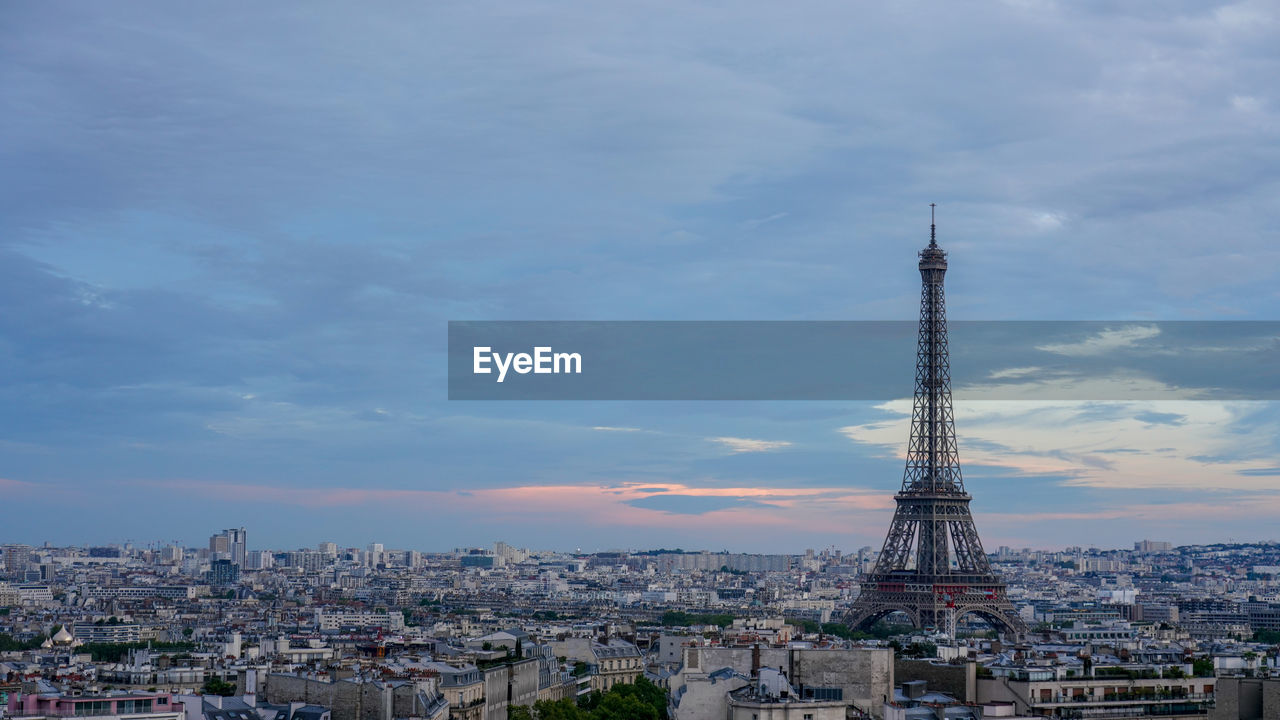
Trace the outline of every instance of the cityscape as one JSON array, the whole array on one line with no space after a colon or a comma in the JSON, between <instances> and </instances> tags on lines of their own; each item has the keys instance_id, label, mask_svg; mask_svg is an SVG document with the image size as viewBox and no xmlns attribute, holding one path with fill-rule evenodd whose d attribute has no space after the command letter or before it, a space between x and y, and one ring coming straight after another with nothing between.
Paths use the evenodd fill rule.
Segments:
<instances>
[{"instance_id":1,"label":"cityscape","mask_svg":"<svg viewBox=\"0 0 1280 720\"><path fill-rule=\"evenodd\" d=\"M201 3L10 0L0 7L0 695L0 720L1280 720L1280 147L1280 7L1274 1L668 2Z\"/></svg>"},{"instance_id":2,"label":"cityscape","mask_svg":"<svg viewBox=\"0 0 1280 720\"><path fill-rule=\"evenodd\" d=\"M686 720L758 720L762 711L775 720L1027 717L1271 717L1280 712L1280 543L1175 546L1168 540L1138 539L1131 549L984 550L962 478L950 377L950 348L944 291L948 258L931 223L929 243L919 254L921 293L912 420L903 480L883 550L807 549L799 555L654 548L585 553L529 549L504 542L443 552L390 548L376 541L358 549L324 541L309 549L252 549L247 528L229 528L210 536L207 547L110 545L83 547L4 545L0 595L5 712L16 717L116 716L149 720L249 719L305 720L529 720L590 711L602 717Z\"/></svg>"},{"instance_id":3,"label":"cityscape","mask_svg":"<svg viewBox=\"0 0 1280 720\"><path fill-rule=\"evenodd\" d=\"M338 720L410 718L518 718L518 707L580 698L644 680L669 693L669 716L685 720L749 717L762 703L787 717L1221 717L1274 702L1280 628L1280 544L1177 546L1162 540L1136 540L1131 548L1046 550L1000 547L988 556L1027 630L1016 637L1000 636L974 614L959 619L952 633L900 624L892 616L856 632L843 621L858 597L859 580L875 569L876 550L809 549L793 555L665 549L578 553L521 548L505 542L441 552L323 543L304 549L261 549L250 530L216 531L201 548L169 545L69 547L5 545L0 590L0 680L11 717L114 715L162 720L240 712Z\"/></svg>"}]
</instances>

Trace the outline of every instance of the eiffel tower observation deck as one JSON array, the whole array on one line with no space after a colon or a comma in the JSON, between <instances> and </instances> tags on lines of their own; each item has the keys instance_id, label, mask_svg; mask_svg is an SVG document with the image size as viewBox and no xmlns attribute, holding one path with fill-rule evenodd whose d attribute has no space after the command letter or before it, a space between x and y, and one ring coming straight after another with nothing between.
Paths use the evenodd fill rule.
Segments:
<instances>
[{"instance_id":1,"label":"eiffel tower observation deck","mask_svg":"<svg viewBox=\"0 0 1280 720\"><path fill-rule=\"evenodd\" d=\"M866 627L896 611L905 613L916 627L942 630L953 637L956 619L972 612L1006 635L1027 632L1024 624L1008 599L1005 585L992 569L980 541L969 507L971 497L965 490L959 462L952 401L944 289L947 255L936 243L936 227L931 216L930 243L918 256L922 287L913 410L904 476L900 491L895 495L896 509L886 540L872 573L861 583L861 593L845 620L854 629Z\"/></svg>"}]
</instances>

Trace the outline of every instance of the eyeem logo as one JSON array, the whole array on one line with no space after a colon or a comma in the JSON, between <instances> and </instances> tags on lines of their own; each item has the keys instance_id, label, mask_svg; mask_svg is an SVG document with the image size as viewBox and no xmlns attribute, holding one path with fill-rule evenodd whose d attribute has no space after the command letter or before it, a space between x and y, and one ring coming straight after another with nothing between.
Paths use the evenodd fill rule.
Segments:
<instances>
[{"instance_id":1,"label":"eyeem logo","mask_svg":"<svg viewBox=\"0 0 1280 720\"><path fill-rule=\"evenodd\" d=\"M497 382L503 382L508 370L513 370L519 374L581 374L582 360L580 353L563 353L553 352L550 346L539 346L534 348L533 354L525 353L496 353L488 346L474 346L473 351L473 374L489 374L493 372L490 363L497 369L498 375Z\"/></svg>"}]
</instances>

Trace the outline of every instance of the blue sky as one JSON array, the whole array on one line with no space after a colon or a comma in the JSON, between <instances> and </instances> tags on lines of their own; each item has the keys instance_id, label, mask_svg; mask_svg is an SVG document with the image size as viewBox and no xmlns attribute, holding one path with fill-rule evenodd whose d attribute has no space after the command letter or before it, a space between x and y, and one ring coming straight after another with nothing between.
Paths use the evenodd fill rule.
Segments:
<instances>
[{"instance_id":1,"label":"blue sky","mask_svg":"<svg viewBox=\"0 0 1280 720\"><path fill-rule=\"evenodd\" d=\"M500 541L543 548L704 547L759 551L879 545L887 526L907 432L902 403L450 403L444 398L447 320L914 319L918 306L915 252L926 239L928 202L939 203L940 242L952 253L947 300L954 320L1277 320L1280 28L1274 3L1008 1L1001 3L581 3L333 4L7 3L0 11L0 470L5 542L202 541L212 530L245 524L255 547L296 547L323 541L439 549ZM1182 542L1275 538L1280 417L1272 403L1149 401L1124 403L976 403L957 409L962 459L986 545L1122 545L1144 537Z\"/></svg>"}]
</instances>

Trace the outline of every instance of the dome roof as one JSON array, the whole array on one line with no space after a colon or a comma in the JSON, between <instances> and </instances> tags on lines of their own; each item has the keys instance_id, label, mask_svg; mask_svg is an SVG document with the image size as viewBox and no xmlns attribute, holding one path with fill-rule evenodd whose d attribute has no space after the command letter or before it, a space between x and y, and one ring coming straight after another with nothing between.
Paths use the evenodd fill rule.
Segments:
<instances>
[{"instance_id":1,"label":"dome roof","mask_svg":"<svg viewBox=\"0 0 1280 720\"><path fill-rule=\"evenodd\" d=\"M53 643L65 644L70 642L73 638L72 634L68 632L64 626L52 637Z\"/></svg>"}]
</instances>

